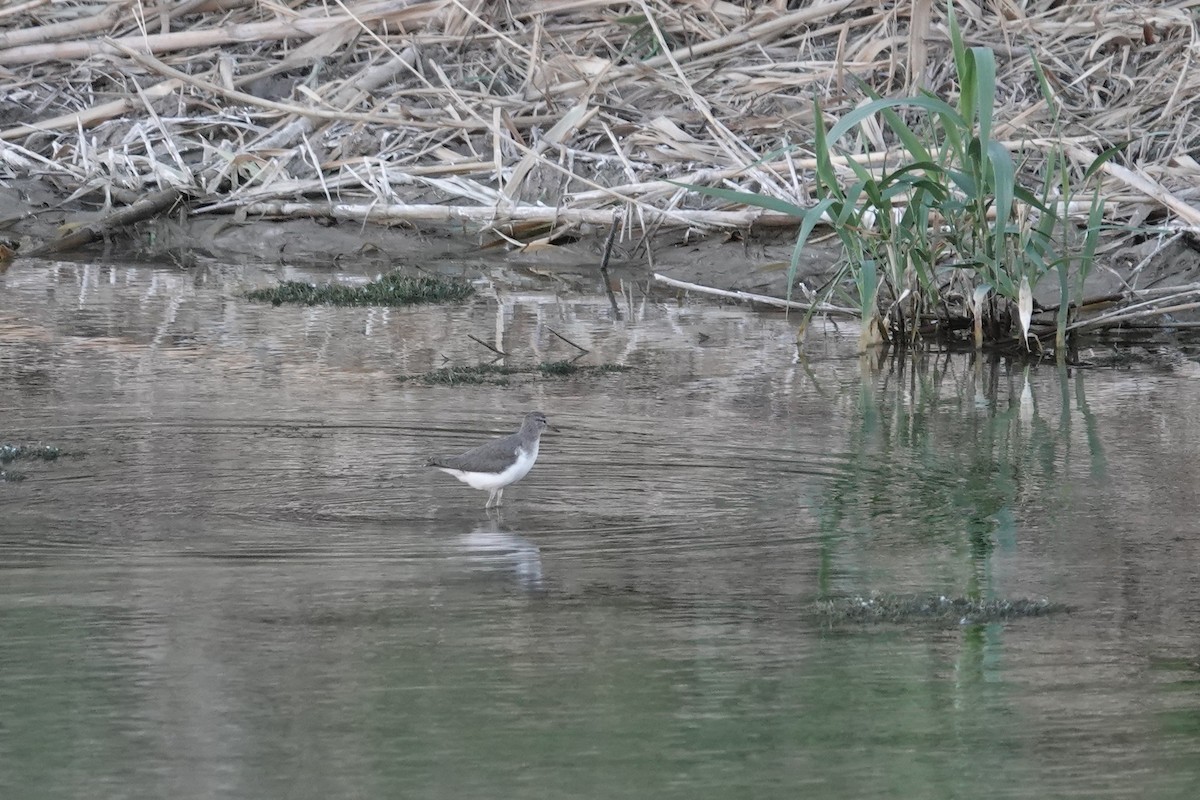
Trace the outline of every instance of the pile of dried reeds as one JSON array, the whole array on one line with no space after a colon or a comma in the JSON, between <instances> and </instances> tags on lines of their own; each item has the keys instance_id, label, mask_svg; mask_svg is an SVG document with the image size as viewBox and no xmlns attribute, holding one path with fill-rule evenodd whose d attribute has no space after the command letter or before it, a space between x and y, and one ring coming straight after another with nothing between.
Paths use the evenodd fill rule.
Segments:
<instances>
[{"instance_id":1,"label":"pile of dried reeds","mask_svg":"<svg viewBox=\"0 0 1200 800\"><path fill-rule=\"evenodd\" d=\"M113 204L116 224L149 217L185 202L190 213L350 219L382 223L464 221L522 243L550 241L572 227L623 222L628 235L652 235L661 226L795 225L796 219L698 197L670 181L731 186L806 203L811 182L814 97L835 117L863 100L855 76L886 96L923 89L953 97L944 4L933 0L788 2L555 0L24 0L0 8L0 178L49 182L65 199ZM983 4L961 0L954 5L969 44L987 44L998 54L998 140L1064 139L1080 161L1116 143L1133 140L1110 169L1105 189L1110 220L1199 225L1200 166L1191 156L1200 126L1200 70L1191 64L1199 34L1193 0L1136 7L1107 0L1086 4L1017 0ZM869 124L843 145L881 164L892 144ZM1051 126L1029 55L1036 53L1066 114ZM47 247L63 250L102 233L93 225Z\"/></svg>"}]
</instances>

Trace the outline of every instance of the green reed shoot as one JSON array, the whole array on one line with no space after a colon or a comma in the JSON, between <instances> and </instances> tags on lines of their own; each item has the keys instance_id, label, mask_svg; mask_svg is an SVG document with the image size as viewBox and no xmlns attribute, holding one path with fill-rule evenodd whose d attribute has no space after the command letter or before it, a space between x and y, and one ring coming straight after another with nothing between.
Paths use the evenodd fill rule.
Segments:
<instances>
[{"instance_id":1,"label":"green reed shoot","mask_svg":"<svg viewBox=\"0 0 1200 800\"><path fill-rule=\"evenodd\" d=\"M850 280L863 323L861 345L914 340L923 325L976 316L976 331L987 330L992 338L1006 338L1015 328L1027 343L1035 289L1049 271L1058 273L1061 299L1057 343L1062 348L1071 300L1078 297L1094 259L1103 207L1095 191L1082 242L1067 216L1069 204L1112 151L1101 154L1077 182L1069 158L1058 148L1022 148L1016 161L1009 146L992 138L996 88L996 60L991 48L965 46L951 3L947 3L951 41L959 88L956 106L926 92L910 98L882 98L860 83L870 101L841 117L827 131L820 101L815 102L816 205L808 208L760 194L707 187L689 187L705 194L802 217L788 274L789 298L803 247L819 221L830 224L845 250L842 266L817 299L825 302ZM833 160L838 141L877 114L901 146L904 155L898 168L873 169L851 158L846 161L851 175L840 174ZM1052 93L1040 66L1036 66L1039 82L1052 109ZM919 124L909 125L897 110L916 111Z\"/></svg>"}]
</instances>

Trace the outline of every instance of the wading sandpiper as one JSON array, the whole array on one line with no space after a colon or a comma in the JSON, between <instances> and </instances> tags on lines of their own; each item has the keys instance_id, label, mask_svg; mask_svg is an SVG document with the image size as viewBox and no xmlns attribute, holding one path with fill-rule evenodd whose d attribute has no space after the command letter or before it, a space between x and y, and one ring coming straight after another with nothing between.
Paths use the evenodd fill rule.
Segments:
<instances>
[{"instance_id":1,"label":"wading sandpiper","mask_svg":"<svg viewBox=\"0 0 1200 800\"><path fill-rule=\"evenodd\" d=\"M540 436L548 426L544 413L534 411L526 414L519 430L515 433L468 450L460 455L430 458L426 465L441 470L476 489L489 491L489 497L484 509L500 506L504 488L521 479L531 470L538 456Z\"/></svg>"}]
</instances>

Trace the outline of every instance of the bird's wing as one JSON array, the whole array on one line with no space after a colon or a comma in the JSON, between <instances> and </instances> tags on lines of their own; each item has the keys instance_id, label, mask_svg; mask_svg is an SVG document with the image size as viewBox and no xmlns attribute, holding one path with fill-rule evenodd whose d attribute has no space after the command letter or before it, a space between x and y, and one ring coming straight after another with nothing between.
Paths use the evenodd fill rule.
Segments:
<instances>
[{"instance_id":1,"label":"bird's wing","mask_svg":"<svg viewBox=\"0 0 1200 800\"><path fill-rule=\"evenodd\" d=\"M511 465L520 442L520 435L515 434L487 443L455 456L448 456L431 458L428 465L453 469L489 472L501 472Z\"/></svg>"}]
</instances>

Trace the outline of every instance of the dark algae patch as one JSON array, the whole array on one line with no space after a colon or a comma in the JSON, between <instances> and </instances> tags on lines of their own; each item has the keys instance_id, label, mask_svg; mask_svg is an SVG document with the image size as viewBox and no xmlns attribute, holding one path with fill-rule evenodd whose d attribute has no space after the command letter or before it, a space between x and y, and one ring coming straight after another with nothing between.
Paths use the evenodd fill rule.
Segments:
<instances>
[{"instance_id":1,"label":"dark algae patch","mask_svg":"<svg viewBox=\"0 0 1200 800\"><path fill-rule=\"evenodd\" d=\"M511 377L542 378L561 378L577 376L594 375L628 371L629 367L614 364L594 365L580 365L567 361L556 361L521 367L513 367L490 364L470 366L455 366L442 368L421 374L405 375L398 378L402 382L417 382L429 385L508 385Z\"/></svg>"},{"instance_id":2,"label":"dark algae patch","mask_svg":"<svg viewBox=\"0 0 1200 800\"><path fill-rule=\"evenodd\" d=\"M0 465L6 465L15 461L26 460L55 461L68 454L56 447L44 445L32 445L0 443ZM23 480L25 476L20 473L0 469L0 482Z\"/></svg>"},{"instance_id":3,"label":"dark algae patch","mask_svg":"<svg viewBox=\"0 0 1200 800\"><path fill-rule=\"evenodd\" d=\"M424 383L428 385L454 385L469 384L508 385L508 376L525 371L521 369L489 364L458 367L447 367L416 375L401 376L400 381L405 382L411 381Z\"/></svg>"},{"instance_id":4,"label":"dark algae patch","mask_svg":"<svg viewBox=\"0 0 1200 800\"><path fill-rule=\"evenodd\" d=\"M1066 606L1043 600L1016 599L976 600L965 597L886 595L867 597L856 596L829 599L816 602L813 609L818 616L833 624L879 623L908 624L962 625L991 623L1040 616L1068 611Z\"/></svg>"},{"instance_id":5,"label":"dark algae patch","mask_svg":"<svg viewBox=\"0 0 1200 800\"><path fill-rule=\"evenodd\" d=\"M13 461L23 459L36 459L46 461L53 461L66 454L57 447L41 445L16 445L5 443L0 443L0 464L7 464Z\"/></svg>"},{"instance_id":6,"label":"dark algae patch","mask_svg":"<svg viewBox=\"0 0 1200 800\"><path fill-rule=\"evenodd\" d=\"M461 301L473 294L474 288L466 281L435 276L408 276L397 273L389 273L376 280L363 285L351 285L332 283L318 285L299 281L285 281L275 286L251 290L246 295L249 300L280 305L286 303L307 305L374 306L397 306Z\"/></svg>"},{"instance_id":7,"label":"dark algae patch","mask_svg":"<svg viewBox=\"0 0 1200 800\"><path fill-rule=\"evenodd\" d=\"M544 362L537 365L537 370L544 376L559 376L590 375L628 371L630 367L614 364L590 365L582 365L569 361Z\"/></svg>"}]
</instances>

